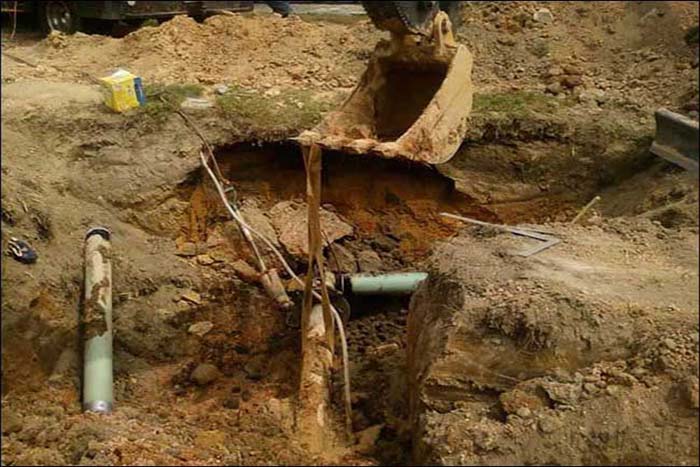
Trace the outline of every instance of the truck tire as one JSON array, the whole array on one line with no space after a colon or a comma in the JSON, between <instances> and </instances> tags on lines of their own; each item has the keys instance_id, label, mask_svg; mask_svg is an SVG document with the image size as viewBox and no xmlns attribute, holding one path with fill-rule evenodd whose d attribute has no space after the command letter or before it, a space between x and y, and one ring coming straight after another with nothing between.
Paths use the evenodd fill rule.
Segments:
<instances>
[{"instance_id":1,"label":"truck tire","mask_svg":"<svg viewBox=\"0 0 700 467\"><path fill-rule=\"evenodd\" d=\"M56 31L66 34L72 34L81 29L82 23L72 2L59 0L50 0L39 2L38 12L40 25L43 32L47 34Z\"/></svg>"}]
</instances>

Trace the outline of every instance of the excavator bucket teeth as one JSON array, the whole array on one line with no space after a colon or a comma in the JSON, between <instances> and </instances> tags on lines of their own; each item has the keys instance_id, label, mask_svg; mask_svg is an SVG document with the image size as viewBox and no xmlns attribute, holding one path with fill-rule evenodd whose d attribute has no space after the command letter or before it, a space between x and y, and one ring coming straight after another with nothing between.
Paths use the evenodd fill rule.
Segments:
<instances>
[{"instance_id":1,"label":"excavator bucket teeth","mask_svg":"<svg viewBox=\"0 0 700 467\"><path fill-rule=\"evenodd\" d=\"M699 149L698 142L700 135L698 122L663 108L656 111L655 115L656 123L656 135L650 151L654 154L693 172L699 172Z\"/></svg>"},{"instance_id":2,"label":"excavator bucket teeth","mask_svg":"<svg viewBox=\"0 0 700 467\"><path fill-rule=\"evenodd\" d=\"M366 70L355 89L339 110L332 112L314 129L303 133L299 138L303 144L315 143L324 148L357 154L370 154L390 158L398 157L431 164L444 163L455 154L464 137L472 104L472 86L471 81L472 55L465 46L454 44L407 44L396 40L383 41L378 44Z\"/></svg>"}]
</instances>

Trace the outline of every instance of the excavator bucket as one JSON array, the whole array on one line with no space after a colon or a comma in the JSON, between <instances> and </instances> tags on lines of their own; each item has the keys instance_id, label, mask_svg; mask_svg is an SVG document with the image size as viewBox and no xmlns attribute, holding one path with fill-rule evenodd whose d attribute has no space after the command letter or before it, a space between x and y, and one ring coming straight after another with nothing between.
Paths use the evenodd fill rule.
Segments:
<instances>
[{"instance_id":1,"label":"excavator bucket","mask_svg":"<svg viewBox=\"0 0 700 467\"><path fill-rule=\"evenodd\" d=\"M449 17L442 11L434 19L432 37L427 39L414 36L392 34L391 41L382 41L377 45L366 70L353 92L338 110L330 113L315 129L303 133L298 138L302 144L316 143L323 148L357 154L370 154L390 158L398 157L430 164L444 163L455 154L464 137L472 104L472 85L471 81L472 55L466 47L453 41Z\"/></svg>"},{"instance_id":2,"label":"excavator bucket","mask_svg":"<svg viewBox=\"0 0 700 467\"><path fill-rule=\"evenodd\" d=\"M656 111L655 115L656 123L656 135L650 151L654 154L693 172L699 172L699 150L698 142L700 134L698 121L693 120L663 108Z\"/></svg>"}]
</instances>

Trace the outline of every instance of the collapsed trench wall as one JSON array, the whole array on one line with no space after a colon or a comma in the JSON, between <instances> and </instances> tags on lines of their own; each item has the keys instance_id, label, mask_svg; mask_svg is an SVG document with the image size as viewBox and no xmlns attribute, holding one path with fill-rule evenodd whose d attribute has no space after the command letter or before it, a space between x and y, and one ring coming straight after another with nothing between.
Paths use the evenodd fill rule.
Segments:
<instances>
[{"instance_id":1,"label":"collapsed trench wall","mask_svg":"<svg viewBox=\"0 0 700 467\"><path fill-rule=\"evenodd\" d=\"M637 304L627 297L635 295L636 279L631 278L618 290L587 293L592 275L602 275L601 281L612 282L612 266L599 265L587 274L585 264L577 264L577 283L569 283L556 271L574 263L566 251L580 246L562 246L532 258L520 258L511 254L518 241L507 235L483 234L474 238L466 235L438 247L429 265L429 277L411 299L408 323L408 368L411 426L413 433L413 462L445 465L484 463L512 464L535 463L673 463L697 458L697 425L697 376L697 307L690 291L678 295L676 303L689 299L673 316L664 315L661 326L650 302ZM671 351L658 348L664 333L676 333L684 348ZM676 452L666 444L671 440L689 448ZM577 244L571 231L563 233L565 240ZM666 374L658 380L648 375L658 373ZM634 264L617 272L635 270ZM667 297L658 296L660 305Z\"/></svg>"}]
</instances>

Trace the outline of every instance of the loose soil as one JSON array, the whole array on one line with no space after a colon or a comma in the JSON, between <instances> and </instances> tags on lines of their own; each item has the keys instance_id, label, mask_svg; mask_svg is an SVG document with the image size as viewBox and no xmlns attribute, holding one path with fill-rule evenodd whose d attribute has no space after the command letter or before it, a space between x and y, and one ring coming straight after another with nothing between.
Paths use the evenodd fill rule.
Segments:
<instances>
[{"instance_id":1,"label":"loose soil","mask_svg":"<svg viewBox=\"0 0 700 467\"><path fill-rule=\"evenodd\" d=\"M352 229L324 250L328 264L338 272L430 271L430 278L412 299L352 299L348 329L354 409L353 428L358 440L318 454L298 440L294 407L299 367L298 290L289 289L298 308L280 312L251 276L255 261L199 166L200 140L152 93L148 107L119 115L104 109L95 79L123 67L177 96L196 89L213 102L212 109L186 110L210 141L245 218L279 244L294 269L303 275L306 261L283 242L286 226L275 216L285 208L303 209L305 186L300 150L287 139L309 128L353 88L378 38L385 37L362 18L341 24L261 15L215 16L200 24L183 17L118 38L82 34L9 40L4 27L2 49L30 64L2 56L2 247L14 236L28 241L40 255L37 263L28 267L4 255L2 269L2 458L5 465L176 465L486 463L697 463L698 184L694 177L647 153L653 134L653 110L662 105L691 115L697 108L697 49L683 42L683 29L699 21L693 2L470 2L459 37L474 53L475 108L467 137L454 159L435 167L336 153L324 154L323 209ZM80 344L77 333L82 294L84 233L96 224L112 230L116 410L108 417L80 413ZM555 233L564 242L529 259L512 255L526 244L507 234L471 227L438 215L445 211L500 224L525 224ZM338 433L342 433L341 371L334 371L333 392ZM595 194L603 198L579 226L567 224ZM553 11L552 24L533 23L532 13L543 6ZM458 366L441 352L446 349L482 366ZM228 84L229 91L219 96L213 84ZM436 337L435 341L417 339L417 330Z\"/></svg>"}]
</instances>

